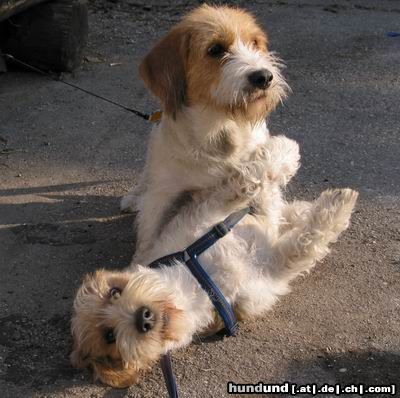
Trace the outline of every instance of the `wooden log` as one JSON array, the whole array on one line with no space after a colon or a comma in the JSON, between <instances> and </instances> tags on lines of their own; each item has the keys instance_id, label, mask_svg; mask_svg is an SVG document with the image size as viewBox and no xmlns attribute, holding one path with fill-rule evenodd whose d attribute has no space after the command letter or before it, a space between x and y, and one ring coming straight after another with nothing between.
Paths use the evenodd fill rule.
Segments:
<instances>
[{"instance_id":1,"label":"wooden log","mask_svg":"<svg viewBox=\"0 0 400 398\"><path fill-rule=\"evenodd\" d=\"M12 16L29 8L40 3L42 3L49 0L0 0L0 21L7 19Z\"/></svg>"},{"instance_id":2,"label":"wooden log","mask_svg":"<svg viewBox=\"0 0 400 398\"><path fill-rule=\"evenodd\" d=\"M8 20L3 22L4 30L0 39L0 46L4 53L8 53L21 60L42 69L60 72L70 72L80 65L87 40L88 30L88 10L86 0L56 0L33 6L26 11L14 16L11 24Z\"/></svg>"}]
</instances>

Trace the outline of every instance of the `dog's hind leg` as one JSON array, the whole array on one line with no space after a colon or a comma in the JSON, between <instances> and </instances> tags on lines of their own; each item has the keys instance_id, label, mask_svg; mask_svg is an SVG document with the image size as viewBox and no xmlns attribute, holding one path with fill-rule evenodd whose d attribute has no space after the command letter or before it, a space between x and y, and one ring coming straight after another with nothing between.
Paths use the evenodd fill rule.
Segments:
<instances>
[{"instance_id":1,"label":"dog's hind leg","mask_svg":"<svg viewBox=\"0 0 400 398\"><path fill-rule=\"evenodd\" d=\"M307 215L313 206L313 202L301 201L295 201L283 204L281 211L281 216L279 228L279 233L282 234L294 228L299 227L305 224L307 219Z\"/></svg>"},{"instance_id":2,"label":"dog's hind leg","mask_svg":"<svg viewBox=\"0 0 400 398\"><path fill-rule=\"evenodd\" d=\"M322 260L329 252L329 244L336 241L341 232L347 229L352 211L355 205L358 196L357 192L350 189L336 189L334 190L326 190L321 195L302 215L292 227L292 228L283 234L274 245L272 249L272 261L268 269L272 277L281 280L289 281L297 275L310 270L314 266L316 262Z\"/></svg>"}]
</instances>

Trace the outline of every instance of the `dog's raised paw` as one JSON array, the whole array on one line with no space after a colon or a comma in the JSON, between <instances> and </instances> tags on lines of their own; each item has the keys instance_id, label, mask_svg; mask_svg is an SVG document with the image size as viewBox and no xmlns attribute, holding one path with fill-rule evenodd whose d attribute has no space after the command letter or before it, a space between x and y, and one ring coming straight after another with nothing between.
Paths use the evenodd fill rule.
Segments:
<instances>
[{"instance_id":1,"label":"dog's raised paw","mask_svg":"<svg viewBox=\"0 0 400 398\"><path fill-rule=\"evenodd\" d=\"M358 197L358 192L348 188L343 189L333 189L324 191L316 201L316 222L322 226L330 229L336 233L339 233L343 231L348 227L351 215Z\"/></svg>"},{"instance_id":2,"label":"dog's raised paw","mask_svg":"<svg viewBox=\"0 0 400 398\"><path fill-rule=\"evenodd\" d=\"M276 182L281 186L285 186L297 172L300 166L300 155L299 146L297 142L284 136L275 136L270 138L270 142L265 146L265 158L267 174L269 179Z\"/></svg>"},{"instance_id":3,"label":"dog's raised paw","mask_svg":"<svg viewBox=\"0 0 400 398\"><path fill-rule=\"evenodd\" d=\"M228 179L228 184L233 191L236 197L244 199L252 199L260 193L262 189L263 185L263 177L264 171L262 162L251 162L235 169L231 174Z\"/></svg>"}]
</instances>

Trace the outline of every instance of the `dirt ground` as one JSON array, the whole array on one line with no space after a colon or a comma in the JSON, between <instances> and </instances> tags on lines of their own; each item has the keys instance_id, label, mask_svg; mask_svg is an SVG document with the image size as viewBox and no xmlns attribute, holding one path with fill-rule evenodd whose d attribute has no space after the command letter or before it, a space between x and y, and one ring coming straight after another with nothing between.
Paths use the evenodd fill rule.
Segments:
<instances>
[{"instance_id":1,"label":"dirt ground","mask_svg":"<svg viewBox=\"0 0 400 398\"><path fill-rule=\"evenodd\" d=\"M294 92L271 119L270 129L298 140L302 153L302 168L289 189L288 197L311 199L328 187L351 187L360 191L360 199L351 227L341 238L329 257L308 276L295 282L292 291L263 319L242 324L238 338L197 340L189 347L173 355L181 397L225 397L227 381L241 382L342 384L363 383L369 385L395 384L400 381L400 122L400 37L387 37L387 31L400 31L400 3L394 0L270 1L238 2L252 10L269 32L272 46L288 64L285 74ZM89 372L72 370L68 361L71 345L69 330L72 301L83 274L99 267L120 268L128 265L133 253L132 216L119 214L119 199L134 183L143 164L149 125L133 115L61 84L28 72L12 71L0 77L0 397L77 397L81 398L154 397L166 396L164 383L158 366L137 385L125 390L115 390L93 382ZM64 76L67 80L128 105L150 112L157 107L137 75L138 62L151 44L197 2L191 1L94 1L90 2L90 36L84 65L74 74Z\"/></svg>"}]
</instances>

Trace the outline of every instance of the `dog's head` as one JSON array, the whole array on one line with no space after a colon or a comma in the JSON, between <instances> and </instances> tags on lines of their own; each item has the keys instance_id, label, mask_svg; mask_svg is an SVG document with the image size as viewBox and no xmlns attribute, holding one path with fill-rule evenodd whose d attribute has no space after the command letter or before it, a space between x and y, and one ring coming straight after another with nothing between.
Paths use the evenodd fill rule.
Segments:
<instances>
[{"instance_id":1,"label":"dog's head","mask_svg":"<svg viewBox=\"0 0 400 398\"><path fill-rule=\"evenodd\" d=\"M77 293L74 303L74 311L71 327L74 343L71 361L74 366L80 368L91 367L95 377L104 383L114 387L123 388L137 382L140 371L146 369L166 351L167 344L177 340L184 329L182 322L182 312L173 305L173 292L163 285L157 272L139 267L137 271L132 273L122 272L111 272L103 270L87 275Z\"/></svg>"},{"instance_id":2,"label":"dog's head","mask_svg":"<svg viewBox=\"0 0 400 398\"><path fill-rule=\"evenodd\" d=\"M140 66L140 73L148 87L162 102L166 113L175 116L183 106L201 105L210 106L228 112L232 115L242 115L247 119L263 119L285 96L288 87L280 73L280 63L268 50L268 40L266 34L256 22L252 15L242 10L225 6L216 7L203 5L190 13L161 40L155 46L145 58Z\"/></svg>"}]
</instances>

